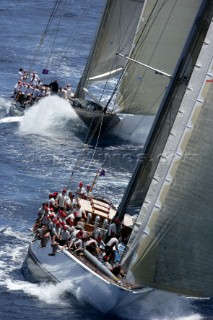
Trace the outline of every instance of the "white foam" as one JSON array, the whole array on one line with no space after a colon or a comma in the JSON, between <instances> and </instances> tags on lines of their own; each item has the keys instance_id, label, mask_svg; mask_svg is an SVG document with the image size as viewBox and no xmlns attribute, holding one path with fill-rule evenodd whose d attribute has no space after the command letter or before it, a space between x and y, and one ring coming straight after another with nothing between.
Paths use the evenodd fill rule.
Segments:
<instances>
[{"instance_id":1,"label":"white foam","mask_svg":"<svg viewBox=\"0 0 213 320\"><path fill-rule=\"evenodd\" d=\"M10 104L11 104L11 100L10 99L6 99L2 97L0 97L0 108L5 108L3 109L9 110Z\"/></svg>"},{"instance_id":2,"label":"white foam","mask_svg":"<svg viewBox=\"0 0 213 320\"><path fill-rule=\"evenodd\" d=\"M30 236L28 237L22 233L15 231L13 231L11 227L6 227L3 229L3 233L7 236L11 236L17 239L23 241L21 240L28 241L28 243L31 239Z\"/></svg>"},{"instance_id":3,"label":"white foam","mask_svg":"<svg viewBox=\"0 0 213 320\"><path fill-rule=\"evenodd\" d=\"M20 122L19 132L22 134L35 134L47 136L58 135L61 129L66 126L67 122L72 122L75 128L76 122L80 121L77 115L71 106L69 102L57 96L50 96L40 100L38 103L33 105L30 109L26 111Z\"/></svg>"},{"instance_id":4,"label":"white foam","mask_svg":"<svg viewBox=\"0 0 213 320\"><path fill-rule=\"evenodd\" d=\"M7 117L0 119L0 123L7 123L20 122L20 121L22 117L18 116L14 116L16 117Z\"/></svg>"},{"instance_id":5,"label":"white foam","mask_svg":"<svg viewBox=\"0 0 213 320\"><path fill-rule=\"evenodd\" d=\"M72 291L73 289L72 285L66 281L67 282L63 282L56 284L46 283L40 284L36 284L25 281L15 281L11 279L7 279L4 284L7 288L8 290L13 291L22 291L27 294L37 298L41 301L47 304L54 305L56 304L61 306L64 305L69 305L71 301L70 299L68 300L64 298L64 294L68 291Z\"/></svg>"},{"instance_id":6,"label":"white foam","mask_svg":"<svg viewBox=\"0 0 213 320\"><path fill-rule=\"evenodd\" d=\"M148 294L147 296L140 300L121 310L117 310L117 314L124 319L129 319L140 320L142 319L151 320L200 320L204 318L200 315L195 313L191 304L191 301L185 298L177 296L177 295L165 292L161 292L156 290Z\"/></svg>"}]
</instances>

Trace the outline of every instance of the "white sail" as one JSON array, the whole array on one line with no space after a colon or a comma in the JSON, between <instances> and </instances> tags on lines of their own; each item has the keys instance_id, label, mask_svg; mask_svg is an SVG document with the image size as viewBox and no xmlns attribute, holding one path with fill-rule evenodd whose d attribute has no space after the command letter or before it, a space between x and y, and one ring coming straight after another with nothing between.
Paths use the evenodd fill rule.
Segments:
<instances>
[{"instance_id":1,"label":"white sail","mask_svg":"<svg viewBox=\"0 0 213 320\"><path fill-rule=\"evenodd\" d=\"M85 86L87 89L92 82L108 78L115 75L123 70L123 67L126 63L126 59L117 56L116 54L118 51L129 55L135 35L136 30L141 14L144 2L144 0L108 0L103 14L98 33L93 46L91 50L90 57L86 66L77 91L76 94L79 98L83 94L82 90Z\"/></svg>"},{"instance_id":2,"label":"white sail","mask_svg":"<svg viewBox=\"0 0 213 320\"><path fill-rule=\"evenodd\" d=\"M212 195L213 185L212 165L213 161L213 149L212 145L213 133L213 114L212 110L213 92L213 22L211 22L209 29L186 92L183 99L156 171L132 234L131 246L126 257L133 255L127 277L128 281L138 284L143 284L154 288L158 288L198 297L213 296L213 271L212 267L213 261L212 245L213 237L213 199Z\"/></svg>"},{"instance_id":3,"label":"white sail","mask_svg":"<svg viewBox=\"0 0 213 320\"><path fill-rule=\"evenodd\" d=\"M146 2L143 11L143 18L138 29L135 45L130 58L172 75L185 44L193 24L199 7L202 1L200 0L150 0ZM124 71L121 85L118 92L116 104L119 112L125 113L136 114L155 115L164 96L167 87L170 81L169 77L163 76L158 73L129 60Z\"/></svg>"}]
</instances>

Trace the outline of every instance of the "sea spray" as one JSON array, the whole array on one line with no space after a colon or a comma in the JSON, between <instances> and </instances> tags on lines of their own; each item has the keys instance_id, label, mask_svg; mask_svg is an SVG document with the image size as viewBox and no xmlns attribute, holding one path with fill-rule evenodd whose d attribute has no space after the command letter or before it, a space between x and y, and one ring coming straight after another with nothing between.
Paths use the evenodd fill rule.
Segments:
<instances>
[{"instance_id":1,"label":"sea spray","mask_svg":"<svg viewBox=\"0 0 213 320\"><path fill-rule=\"evenodd\" d=\"M26 111L20 122L20 126L19 130L21 134L36 134L48 136L56 135L60 135L60 131L63 131L68 122L74 130L77 127L81 124L81 120L80 120L68 101L60 98L57 96L50 96L42 99L37 103L34 104L30 109Z\"/></svg>"}]
</instances>

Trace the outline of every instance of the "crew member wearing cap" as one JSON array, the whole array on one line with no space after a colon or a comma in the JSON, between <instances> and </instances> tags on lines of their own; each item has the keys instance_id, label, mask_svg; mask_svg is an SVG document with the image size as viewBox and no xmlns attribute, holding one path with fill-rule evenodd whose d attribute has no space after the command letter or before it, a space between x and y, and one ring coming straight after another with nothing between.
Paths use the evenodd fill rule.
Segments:
<instances>
[{"instance_id":1,"label":"crew member wearing cap","mask_svg":"<svg viewBox=\"0 0 213 320\"><path fill-rule=\"evenodd\" d=\"M86 187L86 193L85 194L87 198L91 198L92 196L91 187L92 186L88 185Z\"/></svg>"},{"instance_id":2,"label":"crew member wearing cap","mask_svg":"<svg viewBox=\"0 0 213 320\"><path fill-rule=\"evenodd\" d=\"M13 97L16 98L17 98L18 93L21 92L22 83L21 80L17 80L19 81L15 84L14 89L14 93Z\"/></svg>"},{"instance_id":3,"label":"crew member wearing cap","mask_svg":"<svg viewBox=\"0 0 213 320\"><path fill-rule=\"evenodd\" d=\"M61 225L59 221L58 220L55 224L55 225L52 230L52 235L53 233L52 240L52 252L48 255L50 256L54 256L56 252L58 247L58 243L60 239L61 227Z\"/></svg>"},{"instance_id":4,"label":"crew member wearing cap","mask_svg":"<svg viewBox=\"0 0 213 320\"><path fill-rule=\"evenodd\" d=\"M106 243L105 250L106 254L109 258L109 262L113 262L115 257L115 254L114 249L118 251L118 244L119 242L117 237L115 236L114 236Z\"/></svg>"},{"instance_id":5,"label":"crew member wearing cap","mask_svg":"<svg viewBox=\"0 0 213 320\"><path fill-rule=\"evenodd\" d=\"M90 252L90 253L94 255L98 255L100 254L100 250L98 245L98 241L92 238L88 240L85 244L85 249Z\"/></svg>"},{"instance_id":6,"label":"crew member wearing cap","mask_svg":"<svg viewBox=\"0 0 213 320\"><path fill-rule=\"evenodd\" d=\"M71 211L76 207L76 203L74 195L71 191L68 193L68 197L66 201L66 207L67 211Z\"/></svg>"},{"instance_id":7,"label":"crew member wearing cap","mask_svg":"<svg viewBox=\"0 0 213 320\"><path fill-rule=\"evenodd\" d=\"M105 243L107 243L111 238L115 236L119 236L120 226L121 228L121 223L118 218L115 218L114 222L110 224L108 229L107 236L105 240Z\"/></svg>"},{"instance_id":8,"label":"crew member wearing cap","mask_svg":"<svg viewBox=\"0 0 213 320\"><path fill-rule=\"evenodd\" d=\"M60 236L59 245L64 246L68 243L67 242L70 238L70 233L66 225L65 224L62 228L61 233L60 231Z\"/></svg>"},{"instance_id":9,"label":"crew member wearing cap","mask_svg":"<svg viewBox=\"0 0 213 320\"><path fill-rule=\"evenodd\" d=\"M56 204L59 209L60 211L60 209L64 209L65 208L66 200L66 189L63 189L62 192L57 195L56 200Z\"/></svg>"},{"instance_id":10,"label":"crew member wearing cap","mask_svg":"<svg viewBox=\"0 0 213 320\"><path fill-rule=\"evenodd\" d=\"M23 68L19 68L18 74L18 78L19 80L23 80Z\"/></svg>"},{"instance_id":11,"label":"crew member wearing cap","mask_svg":"<svg viewBox=\"0 0 213 320\"><path fill-rule=\"evenodd\" d=\"M54 208L56 203L55 199L53 194L49 194L49 198L46 203L47 203L49 208Z\"/></svg>"},{"instance_id":12,"label":"crew member wearing cap","mask_svg":"<svg viewBox=\"0 0 213 320\"><path fill-rule=\"evenodd\" d=\"M72 89L70 84L67 84L66 88L67 90L67 99L71 99L72 97Z\"/></svg>"},{"instance_id":13,"label":"crew member wearing cap","mask_svg":"<svg viewBox=\"0 0 213 320\"><path fill-rule=\"evenodd\" d=\"M77 203L76 208L75 210L74 208L74 225L77 225L79 221L83 218L85 220L87 220L86 212L81 208L81 204L79 203Z\"/></svg>"},{"instance_id":14,"label":"crew member wearing cap","mask_svg":"<svg viewBox=\"0 0 213 320\"><path fill-rule=\"evenodd\" d=\"M82 198L84 196L86 191L83 185L83 182L80 181L78 185L78 189L77 187L76 194L80 197L78 198Z\"/></svg>"}]
</instances>

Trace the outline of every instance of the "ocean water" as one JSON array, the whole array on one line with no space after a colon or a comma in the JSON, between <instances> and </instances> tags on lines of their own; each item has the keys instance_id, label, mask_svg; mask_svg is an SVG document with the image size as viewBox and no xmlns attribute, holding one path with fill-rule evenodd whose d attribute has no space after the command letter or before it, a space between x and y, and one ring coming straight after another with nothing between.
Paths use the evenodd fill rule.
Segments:
<instances>
[{"instance_id":1,"label":"ocean water","mask_svg":"<svg viewBox=\"0 0 213 320\"><path fill-rule=\"evenodd\" d=\"M97 319L171 320L196 320L213 318L212 300L197 300L178 297L171 294L154 292L147 298L109 315L103 315L89 306L74 292L70 283L52 284L32 284L25 279L24 274L23 263L31 237L28 229L32 226L39 206L48 196L50 192L60 190L69 184L74 191L80 179L86 184L92 182L97 171L104 166L107 175L98 179L93 193L106 195L114 204L118 205L132 172L143 143L143 137L137 146L107 137L98 142L93 140L91 145L85 144L86 129L70 108L66 101L50 97L33 106L23 117L9 115L10 97L17 79L18 68L22 67L40 74L43 68L48 68L50 73L41 80L48 83L56 78L62 86L70 82L75 89L83 70L104 3L104 0L70 0L66 1L18 0L1 0L0 13L0 138L1 151L0 156L0 201L1 205L0 240L0 319L74 319ZM60 6L45 37L44 32L47 28L52 9L58 2ZM39 45L43 36L43 45Z\"/></svg>"}]
</instances>

